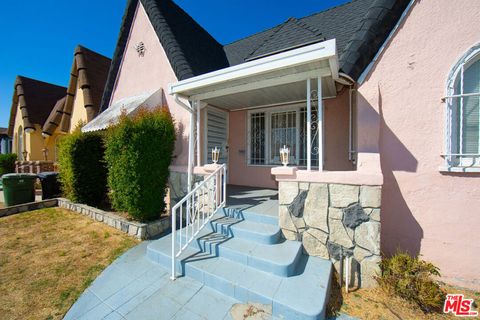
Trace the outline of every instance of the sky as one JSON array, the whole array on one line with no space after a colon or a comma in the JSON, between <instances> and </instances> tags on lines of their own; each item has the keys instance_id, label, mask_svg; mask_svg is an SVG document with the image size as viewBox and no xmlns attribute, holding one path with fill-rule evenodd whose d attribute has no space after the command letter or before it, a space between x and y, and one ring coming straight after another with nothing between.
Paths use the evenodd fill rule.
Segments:
<instances>
[{"instance_id":1,"label":"sky","mask_svg":"<svg viewBox=\"0 0 480 320\"><path fill-rule=\"evenodd\" d=\"M15 76L20 75L60 85L67 86L75 45L80 44L109 57L113 55L125 6L126 0L25 0L21 1L1 1L0 6L0 127L8 126ZM347 0L196 0L174 0L214 37L223 45L282 23L290 17L302 17L347 2Z\"/></svg>"}]
</instances>

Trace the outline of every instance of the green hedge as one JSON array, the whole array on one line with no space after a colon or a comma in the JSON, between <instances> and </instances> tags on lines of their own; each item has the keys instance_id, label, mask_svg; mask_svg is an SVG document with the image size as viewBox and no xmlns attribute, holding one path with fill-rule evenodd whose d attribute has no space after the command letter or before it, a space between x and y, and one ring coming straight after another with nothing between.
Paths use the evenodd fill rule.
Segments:
<instances>
[{"instance_id":1,"label":"green hedge","mask_svg":"<svg viewBox=\"0 0 480 320\"><path fill-rule=\"evenodd\" d=\"M135 116L129 117L122 115L117 125L110 128L107 133L105 145L106 149L105 157L108 167L108 184L110 188L110 197L113 208L119 211L126 211L135 219L142 221L156 220L165 209L164 199L169 175L169 166L171 162L175 139L175 130L173 121L168 111L160 108L149 110L142 108Z\"/></svg>"},{"instance_id":2,"label":"green hedge","mask_svg":"<svg viewBox=\"0 0 480 320\"><path fill-rule=\"evenodd\" d=\"M104 159L104 154L105 150L103 142L103 136L99 133L83 133L77 128L75 131L61 138L59 145L59 169L63 195L72 201L98 207L106 198L107 192L107 171Z\"/></svg>"},{"instance_id":3,"label":"green hedge","mask_svg":"<svg viewBox=\"0 0 480 320\"><path fill-rule=\"evenodd\" d=\"M15 162L17 159L17 155L15 154L0 154L0 176L1 176L8 173L14 173L15 171Z\"/></svg>"}]
</instances>

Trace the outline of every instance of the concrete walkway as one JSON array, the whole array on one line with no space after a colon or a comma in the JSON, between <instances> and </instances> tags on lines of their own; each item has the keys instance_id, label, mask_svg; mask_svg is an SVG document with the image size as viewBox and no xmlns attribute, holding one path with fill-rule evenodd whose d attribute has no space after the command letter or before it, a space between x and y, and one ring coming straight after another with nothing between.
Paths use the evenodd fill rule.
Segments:
<instances>
[{"instance_id":1,"label":"concrete walkway","mask_svg":"<svg viewBox=\"0 0 480 320\"><path fill-rule=\"evenodd\" d=\"M103 272L81 296L69 310L64 319L87 319L91 320L104 319L139 319L146 320L153 319L157 320L170 319L194 320L201 319L205 320L244 319L245 314L248 314L249 306L239 304L237 300L233 299L205 286L189 277L181 277L173 282L169 278L169 272L157 264L150 262L146 255L146 249L150 241L145 241L124 254L108 267ZM264 311L246 319L272 319L266 307ZM344 315L329 320L354 320L354 318ZM262 310L262 305L255 305L255 310Z\"/></svg>"},{"instance_id":2,"label":"concrete walkway","mask_svg":"<svg viewBox=\"0 0 480 320\"><path fill-rule=\"evenodd\" d=\"M145 254L149 241L145 241L130 250L118 259L104 271L82 295L68 312L64 319L188 319L192 320L199 319L232 319L229 311L237 301L221 294L188 277L181 277L174 281L169 280L169 271L149 261Z\"/></svg>"},{"instance_id":3,"label":"concrete walkway","mask_svg":"<svg viewBox=\"0 0 480 320\"><path fill-rule=\"evenodd\" d=\"M225 295L198 281L189 276L179 277L174 281L170 281L169 263L163 265L155 262L147 257L147 249L149 245L160 244L167 241L166 251L170 252L168 236L156 241L145 241L131 249L106 268L70 309L64 319L140 319L144 320L153 319L178 319L193 320L198 319L217 320L271 319L272 305L250 304L242 304L231 295ZM229 208L248 211L253 210L262 212L262 218L267 220L278 219L278 198L276 190L260 189L233 186L229 186L227 204ZM254 281L266 287L272 284L265 278L269 275L265 273L263 280ZM354 319L344 315L341 315L335 319ZM303 289L304 298L311 298L307 292ZM221 262L220 267L227 267Z\"/></svg>"}]
</instances>

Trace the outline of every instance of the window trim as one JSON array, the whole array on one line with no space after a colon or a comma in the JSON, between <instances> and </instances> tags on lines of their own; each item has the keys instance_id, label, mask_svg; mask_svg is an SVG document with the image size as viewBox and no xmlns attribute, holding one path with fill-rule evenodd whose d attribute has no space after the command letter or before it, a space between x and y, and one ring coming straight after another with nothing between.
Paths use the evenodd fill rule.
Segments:
<instances>
[{"instance_id":1,"label":"window trim","mask_svg":"<svg viewBox=\"0 0 480 320\"><path fill-rule=\"evenodd\" d=\"M469 154L467 153L462 153L463 150L454 150L454 144L459 135L462 135L462 122L460 122L460 127L455 130L453 121L454 117L454 108L460 107L454 103L454 98L469 96L478 96L480 93L467 94L463 94L463 73L465 66L469 66L474 63L480 60L480 42L470 48L452 67L447 79L446 88L446 96L442 99L445 103L444 114L445 123L444 138L444 148L445 152L441 155L444 159L444 165L440 167L440 171L455 172L480 172L480 140L479 143L478 157L472 156L466 159L461 157ZM462 78L461 90L460 94L455 93L455 84L458 76ZM454 165L452 157L458 157L460 154L460 160ZM468 160L462 163L462 160Z\"/></svg>"}]
</instances>

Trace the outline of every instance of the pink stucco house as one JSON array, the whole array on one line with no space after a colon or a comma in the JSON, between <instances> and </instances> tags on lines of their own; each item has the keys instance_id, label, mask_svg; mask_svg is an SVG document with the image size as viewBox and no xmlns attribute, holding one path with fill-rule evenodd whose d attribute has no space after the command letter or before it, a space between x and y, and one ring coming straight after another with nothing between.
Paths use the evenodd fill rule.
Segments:
<instances>
[{"instance_id":1,"label":"pink stucco house","mask_svg":"<svg viewBox=\"0 0 480 320\"><path fill-rule=\"evenodd\" d=\"M177 202L193 188L194 176L204 176L216 169L212 164L212 148L220 148L219 164L226 164L226 183L236 186L278 190L277 219L285 239L302 242L305 254L330 259L337 270L342 270L341 262L346 257L360 275L358 282L365 286L373 285L372 276L377 271L381 253L392 254L399 248L421 256L441 268L443 282L480 290L480 263L478 233L480 226L480 23L480 3L472 0L356 0L304 18L292 18L277 26L227 45L220 44L172 1L130 0L127 5L102 102L102 114L87 125L84 130L102 129L123 107L132 110L141 104L167 105L179 128L174 162L171 167L171 202ZM289 150L289 166L280 166L280 150L285 145Z\"/></svg>"}]
</instances>

